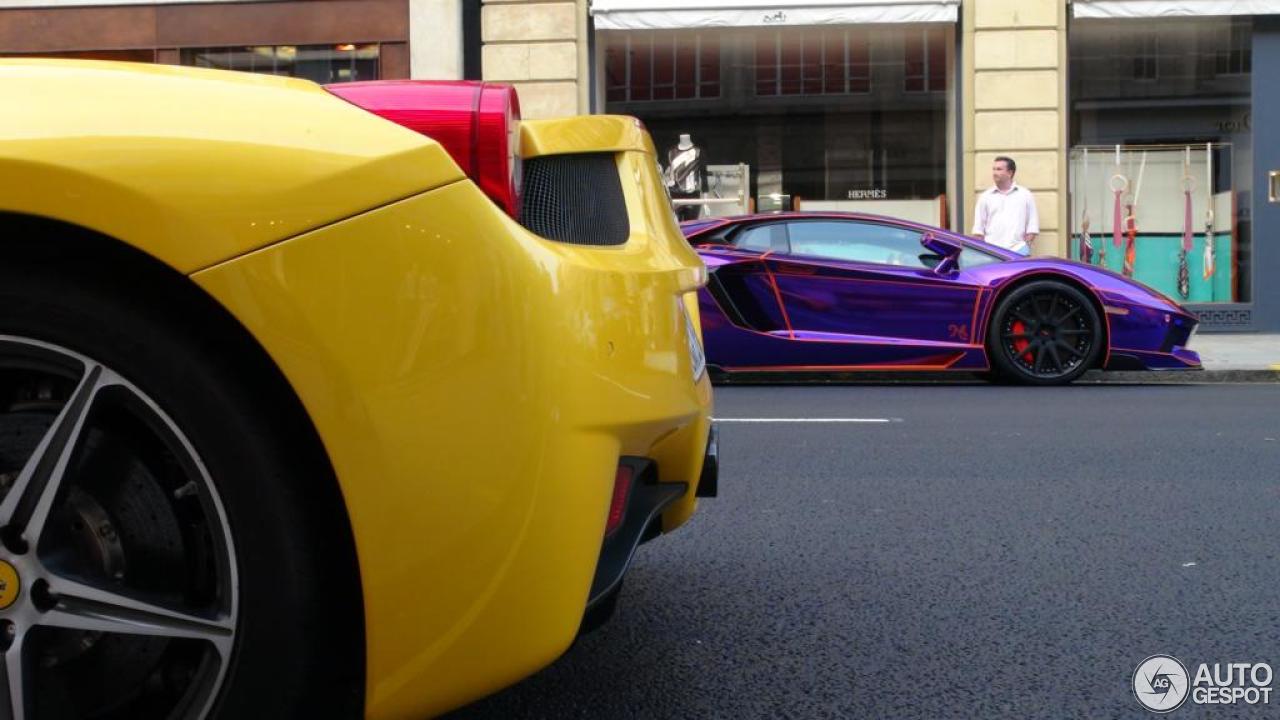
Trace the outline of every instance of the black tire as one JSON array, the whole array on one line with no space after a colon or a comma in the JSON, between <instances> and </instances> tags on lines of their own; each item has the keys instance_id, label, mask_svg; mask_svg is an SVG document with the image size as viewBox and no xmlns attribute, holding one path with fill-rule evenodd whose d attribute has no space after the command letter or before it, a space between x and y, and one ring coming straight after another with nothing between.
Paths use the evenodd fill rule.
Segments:
<instances>
[{"instance_id":1,"label":"black tire","mask_svg":"<svg viewBox=\"0 0 1280 720\"><path fill-rule=\"evenodd\" d=\"M358 575L348 525L327 460L315 452L314 432L280 409L294 400L285 389L261 383L262 355L216 321L185 279L175 275L153 285L153 270L135 274L125 267L67 269L0 258L0 337L0 429L0 476L8 474L5 493L44 432L70 404L87 368L102 367L123 381L111 408L86 415L84 439L72 457L77 468L54 497L48 524L33 525L47 536L30 543L15 530L0 531L0 555L18 567L36 567L57 575L44 549L69 532L54 520L65 515L79 528L81 508L114 529L117 575L88 579L99 570L71 572L87 584L111 582L116 594L164 607L162 595L186 612L185 587L202 586L203 602L229 604L230 639L196 650L201 638L148 637L145 643L128 633L101 633L90 651L56 649L54 666L32 671L26 689L29 718L255 717L272 718L359 717L363 712L363 626ZM34 622L29 645L66 641L80 626L50 631ZM176 590L145 572L166 567L193 575ZM14 395L33 371L40 379L37 402L14 403ZM209 488L187 479L194 491L171 490L186 468L198 466ZM38 357L25 369L23 352L43 346L51 362L46 368ZM161 562L153 541L178 548L177 561ZM39 578L23 577L24 589L38 605ZM49 607L60 601L56 594L41 601ZM183 498L195 493L200 510ZM226 669L210 675L209 662ZM74 369L76 356L89 361ZM66 511L75 492L78 505ZM125 283L104 276L129 277Z\"/></svg>"},{"instance_id":2,"label":"black tire","mask_svg":"<svg viewBox=\"0 0 1280 720\"><path fill-rule=\"evenodd\" d=\"M1030 385L1062 385L1072 382L1095 365L1105 342L1101 318L1090 299L1074 286L1055 280L1039 280L1018 287L999 300L992 316L988 330L986 347L992 370L1006 381Z\"/></svg>"}]
</instances>

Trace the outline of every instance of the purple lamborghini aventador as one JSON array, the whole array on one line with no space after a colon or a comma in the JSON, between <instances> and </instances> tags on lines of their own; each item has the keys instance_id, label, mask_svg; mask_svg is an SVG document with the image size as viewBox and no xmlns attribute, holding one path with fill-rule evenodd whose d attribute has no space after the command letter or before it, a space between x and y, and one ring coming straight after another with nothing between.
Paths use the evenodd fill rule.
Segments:
<instances>
[{"instance_id":1,"label":"purple lamborghini aventador","mask_svg":"<svg viewBox=\"0 0 1280 720\"><path fill-rule=\"evenodd\" d=\"M997 247L940 229L883 217L846 213L786 213L691 221L681 227L707 265L711 278L699 296L707 364L720 372L897 370L987 372L1002 379L1038 385L1070 383L1088 369L1200 369L1199 355L1185 348L1197 323L1196 317L1159 292L1107 270L1058 258L1025 258Z\"/></svg>"}]
</instances>

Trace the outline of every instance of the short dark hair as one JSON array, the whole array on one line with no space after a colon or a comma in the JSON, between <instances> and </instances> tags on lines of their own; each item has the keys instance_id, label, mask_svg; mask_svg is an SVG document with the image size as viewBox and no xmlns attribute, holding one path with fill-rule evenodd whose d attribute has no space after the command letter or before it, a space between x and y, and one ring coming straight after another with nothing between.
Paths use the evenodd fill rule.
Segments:
<instances>
[{"instance_id":1,"label":"short dark hair","mask_svg":"<svg viewBox=\"0 0 1280 720\"><path fill-rule=\"evenodd\" d=\"M1016 174L1017 167L1015 161L1011 158L1007 156L998 156L993 160L996 162L1002 161L1006 163L1006 166L1011 175Z\"/></svg>"}]
</instances>

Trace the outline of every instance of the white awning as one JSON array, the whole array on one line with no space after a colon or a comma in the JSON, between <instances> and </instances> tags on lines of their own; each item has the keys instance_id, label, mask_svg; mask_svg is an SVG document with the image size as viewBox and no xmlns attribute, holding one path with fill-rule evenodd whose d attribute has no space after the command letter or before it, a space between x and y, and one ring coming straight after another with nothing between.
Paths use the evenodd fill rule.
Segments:
<instances>
[{"instance_id":1,"label":"white awning","mask_svg":"<svg viewBox=\"0 0 1280 720\"><path fill-rule=\"evenodd\" d=\"M592 0L591 12L595 19L595 28L603 30L681 29L687 28L762 27L890 23L956 22L960 0Z\"/></svg>"},{"instance_id":2,"label":"white awning","mask_svg":"<svg viewBox=\"0 0 1280 720\"><path fill-rule=\"evenodd\" d=\"M1280 14L1280 0L1072 0L1073 16L1077 18L1135 18L1180 17Z\"/></svg>"}]
</instances>

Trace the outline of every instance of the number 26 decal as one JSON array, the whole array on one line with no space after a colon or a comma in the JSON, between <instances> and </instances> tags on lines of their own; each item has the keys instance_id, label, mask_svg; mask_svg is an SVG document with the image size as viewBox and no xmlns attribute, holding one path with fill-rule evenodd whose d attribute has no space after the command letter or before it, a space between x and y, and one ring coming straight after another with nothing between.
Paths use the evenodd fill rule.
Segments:
<instances>
[{"instance_id":1,"label":"number 26 decal","mask_svg":"<svg viewBox=\"0 0 1280 720\"><path fill-rule=\"evenodd\" d=\"M953 324L948 325L948 336L952 339L957 339L963 342L969 342L969 329L967 324Z\"/></svg>"}]
</instances>

